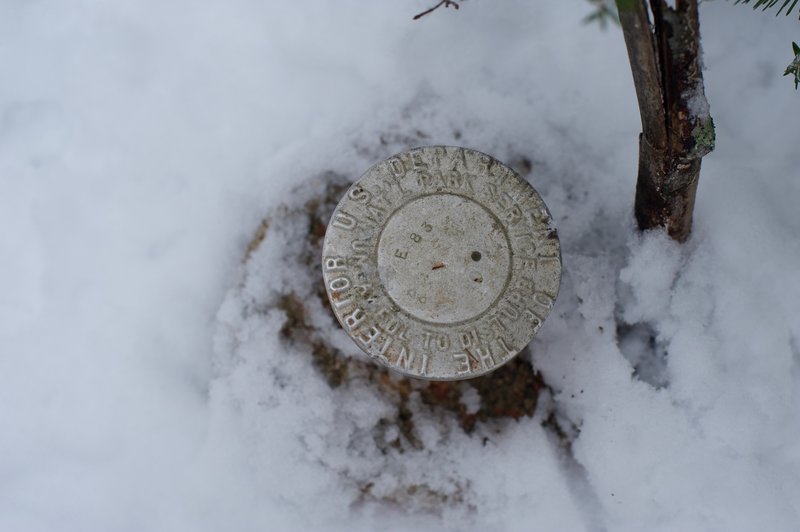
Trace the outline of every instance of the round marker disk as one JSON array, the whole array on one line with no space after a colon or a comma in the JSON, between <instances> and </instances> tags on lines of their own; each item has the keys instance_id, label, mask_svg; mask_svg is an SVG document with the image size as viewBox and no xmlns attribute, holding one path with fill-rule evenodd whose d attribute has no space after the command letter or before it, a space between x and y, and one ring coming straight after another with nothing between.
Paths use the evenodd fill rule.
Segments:
<instances>
[{"instance_id":1,"label":"round marker disk","mask_svg":"<svg viewBox=\"0 0 800 532\"><path fill-rule=\"evenodd\" d=\"M551 216L538 192L512 169L486 154L459 147L436 146L413 149L396 155L370 168L344 195L333 214L324 239L322 271L332 309L345 331L364 352L380 363L407 376L433 380L455 380L475 377L491 372L519 353L532 339L550 311L558 292L561 273L560 244Z\"/></svg>"}]
</instances>

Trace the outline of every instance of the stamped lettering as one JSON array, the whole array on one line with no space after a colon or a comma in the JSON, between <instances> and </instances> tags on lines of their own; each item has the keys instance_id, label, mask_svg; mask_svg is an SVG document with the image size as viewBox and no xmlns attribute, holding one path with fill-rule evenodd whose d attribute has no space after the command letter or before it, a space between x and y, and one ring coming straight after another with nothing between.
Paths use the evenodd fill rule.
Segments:
<instances>
[{"instance_id":1,"label":"stamped lettering","mask_svg":"<svg viewBox=\"0 0 800 532\"><path fill-rule=\"evenodd\" d=\"M438 146L408 150L372 167L346 192L329 223L323 246L322 273L333 311L357 346L380 364L405 375L438 380L472 378L491 371L508 361L528 344L551 311L559 287L561 271L560 244L548 210L535 190L510 168L490 156L466 148Z\"/></svg>"},{"instance_id":2,"label":"stamped lettering","mask_svg":"<svg viewBox=\"0 0 800 532\"><path fill-rule=\"evenodd\" d=\"M345 212L339 212L335 213L332 225L337 228L342 229L349 231L353 230L357 225L357 219L353 216Z\"/></svg>"}]
</instances>

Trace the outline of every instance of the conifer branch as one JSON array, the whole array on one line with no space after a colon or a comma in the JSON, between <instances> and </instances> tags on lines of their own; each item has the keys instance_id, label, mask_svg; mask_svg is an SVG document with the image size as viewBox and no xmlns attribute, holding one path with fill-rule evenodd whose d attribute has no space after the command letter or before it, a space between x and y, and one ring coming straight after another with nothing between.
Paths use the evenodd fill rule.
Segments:
<instances>
[{"instance_id":1,"label":"conifer branch","mask_svg":"<svg viewBox=\"0 0 800 532\"><path fill-rule=\"evenodd\" d=\"M785 14L788 16L797 6L800 0L783 0L776 14L777 17L784 9L788 7ZM778 4L781 0L755 0L753 6L753 10L760 8L764 11L773 7ZM753 0L736 0L734 4L750 4Z\"/></svg>"}]
</instances>

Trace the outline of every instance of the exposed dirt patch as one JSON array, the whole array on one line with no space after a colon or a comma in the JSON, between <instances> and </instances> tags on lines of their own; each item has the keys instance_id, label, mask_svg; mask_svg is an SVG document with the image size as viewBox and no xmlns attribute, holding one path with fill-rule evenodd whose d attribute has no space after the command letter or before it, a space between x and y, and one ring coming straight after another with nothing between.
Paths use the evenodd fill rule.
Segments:
<instances>
[{"instance_id":1,"label":"exposed dirt patch","mask_svg":"<svg viewBox=\"0 0 800 532\"><path fill-rule=\"evenodd\" d=\"M536 411L540 393L547 388L541 375L532 366L527 352L517 357L491 374L471 380L456 382L433 382L404 378L364 358L348 356L332 345L325 332L309 315L308 303L295 293L288 291L280 296L276 306L286 314L286 320L279 333L283 339L309 354L311 363L333 389L346 385L348 378L365 379L378 388L383 396L391 399L397 408L394 416L381 419L375 429L375 441L383 452L400 451L423 448L415 429L412 395L417 394L424 408L454 415L464 432L471 433L478 424L491 420L531 418ZM327 224L338 201L350 184L343 176L331 173L321 176L325 188L302 206L302 214L308 217L306 245L298 260L301 266L310 270L312 277L320 280L314 293L320 305L328 311L330 324L336 323L325 292L320 269L322 246ZM264 240L271 223L280 224L277 216L274 221L261 223L247 249L247 259ZM470 408L463 399L469 388L474 389L480 398L480 406ZM387 440L386 434L396 435Z\"/></svg>"}]
</instances>

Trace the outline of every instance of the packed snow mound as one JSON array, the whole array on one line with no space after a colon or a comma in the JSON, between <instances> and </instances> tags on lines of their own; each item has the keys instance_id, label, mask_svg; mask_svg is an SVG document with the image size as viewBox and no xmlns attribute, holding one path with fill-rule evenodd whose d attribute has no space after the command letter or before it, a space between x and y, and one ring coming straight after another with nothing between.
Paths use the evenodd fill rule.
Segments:
<instances>
[{"instance_id":1,"label":"packed snow mound","mask_svg":"<svg viewBox=\"0 0 800 532\"><path fill-rule=\"evenodd\" d=\"M322 236L336 203L353 179L337 169L321 168L311 177L303 178L281 207L267 214L247 250L240 283L228 295L218 315L215 397L237 404L242 420L243 437L250 443L254 473L266 487L265 496L280 492L328 511L297 516L305 526L347 526L357 516L365 526L388 510L397 516L394 526L403 529L417 522L462 529L467 525L513 529L533 520L546 528L582 529L584 517L570 492L570 479L561 472L562 447L570 444L541 375L533 371L528 353L491 376L460 383L425 382L400 378L368 361L339 326L329 308L320 272ZM381 152L388 153L401 142L418 142L427 134L413 131L408 134L385 134ZM354 167L369 165L374 153L365 149L351 160ZM486 510L492 507L511 512L508 517ZM523 169L530 161L521 156Z\"/></svg>"}]
</instances>

